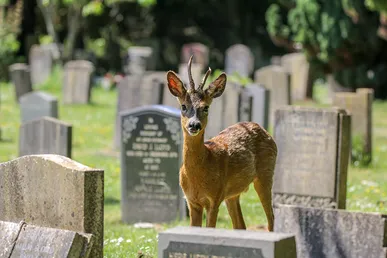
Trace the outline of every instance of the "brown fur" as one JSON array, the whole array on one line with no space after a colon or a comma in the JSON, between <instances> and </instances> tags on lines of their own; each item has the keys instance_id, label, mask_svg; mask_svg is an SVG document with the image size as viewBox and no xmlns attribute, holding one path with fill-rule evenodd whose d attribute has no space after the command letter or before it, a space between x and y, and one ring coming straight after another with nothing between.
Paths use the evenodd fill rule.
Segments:
<instances>
[{"instance_id":1,"label":"brown fur","mask_svg":"<svg viewBox=\"0 0 387 258\"><path fill-rule=\"evenodd\" d=\"M178 97L180 104L186 106L186 111L182 111L181 121L184 136L183 155L183 164L180 170L180 183L188 202L190 214L190 226L202 226L203 208L207 211L206 227L215 227L220 203L225 201L235 229L246 229L239 201L240 194L248 189L249 185L253 182L264 209L268 222L268 230L273 231L274 218L272 206L272 187L274 170L277 153L277 147L272 137L262 128L258 124L251 122L243 122L230 126L208 141L204 143L204 131L207 124L207 114L203 109L211 104L213 96L219 97L223 91L226 83L226 77L224 73L211 83L207 90L194 90L186 91L180 79L172 72L168 72L168 85L172 94ZM198 134L192 137L189 132L189 123L194 120L200 122L202 128Z\"/></svg>"}]
</instances>

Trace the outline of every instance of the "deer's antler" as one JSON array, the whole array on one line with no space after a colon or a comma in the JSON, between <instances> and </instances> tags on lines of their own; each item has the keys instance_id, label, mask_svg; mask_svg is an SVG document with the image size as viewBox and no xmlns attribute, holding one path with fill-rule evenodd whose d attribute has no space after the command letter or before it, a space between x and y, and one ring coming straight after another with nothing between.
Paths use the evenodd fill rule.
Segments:
<instances>
[{"instance_id":1,"label":"deer's antler","mask_svg":"<svg viewBox=\"0 0 387 258\"><path fill-rule=\"evenodd\" d=\"M199 85L199 89L202 90L203 90L205 84L208 77L211 73L211 68L209 67L202 81Z\"/></svg>"},{"instance_id":2,"label":"deer's antler","mask_svg":"<svg viewBox=\"0 0 387 258\"><path fill-rule=\"evenodd\" d=\"M192 54L191 56L188 63L188 71L189 81L190 87L189 85L189 90L194 91L195 89L195 85L192 75L191 67L193 56Z\"/></svg>"}]
</instances>

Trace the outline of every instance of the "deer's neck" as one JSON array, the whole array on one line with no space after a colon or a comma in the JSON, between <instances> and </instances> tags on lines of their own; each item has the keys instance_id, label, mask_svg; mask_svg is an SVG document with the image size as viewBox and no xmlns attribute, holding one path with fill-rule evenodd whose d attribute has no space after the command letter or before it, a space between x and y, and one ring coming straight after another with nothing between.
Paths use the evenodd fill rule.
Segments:
<instances>
[{"instance_id":1,"label":"deer's neck","mask_svg":"<svg viewBox=\"0 0 387 258\"><path fill-rule=\"evenodd\" d=\"M187 172L191 170L193 171L197 170L199 166L205 162L205 160L207 153L207 149L204 144L204 129L199 135L195 136L192 136L188 134L189 133L184 130L183 131L184 138L183 149L183 163Z\"/></svg>"}]
</instances>

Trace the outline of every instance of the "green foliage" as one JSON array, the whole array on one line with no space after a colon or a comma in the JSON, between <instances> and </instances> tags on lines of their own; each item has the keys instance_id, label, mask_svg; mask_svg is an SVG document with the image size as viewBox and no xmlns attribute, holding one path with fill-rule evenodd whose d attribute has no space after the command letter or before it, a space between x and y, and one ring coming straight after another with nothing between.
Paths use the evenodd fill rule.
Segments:
<instances>
[{"instance_id":1,"label":"green foliage","mask_svg":"<svg viewBox=\"0 0 387 258\"><path fill-rule=\"evenodd\" d=\"M49 35L43 35L39 37L39 44L48 44L53 43L53 38Z\"/></svg>"},{"instance_id":2,"label":"green foliage","mask_svg":"<svg viewBox=\"0 0 387 258\"><path fill-rule=\"evenodd\" d=\"M86 48L86 50L91 52L95 54L97 58L103 58L106 52L106 41L104 38L100 38L96 39L85 38Z\"/></svg>"},{"instance_id":3,"label":"green foliage","mask_svg":"<svg viewBox=\"0 0 387 258\"><path fill-rule=\"evenodd\" d=\"M387 1L385 0L365 0L365 4L370 10L374 11L378 11L386 15L387 15Z\"/></svg>"},{"instance_id":4,"label":"green foliage","mask_svg":"<svg viewBox=\"0 0 387 258\"><path fill-rule=\"evenodd\" d=\"M242 76L238 73L236 72L232 74L227 74L227 81L230 82L238 84L242 86L246 86L248 84L253 83L253 82L250 78ZM212 72L210 76L208 78L206 84L207 85L216 79L223 71L219 69L216 69L216 70Z\"/></svg>"},{"instance_id":5,"label":"green foliage","mask_svg":"<svg viewBox=\"0 0 387 258\"><path fill-rule=\"evenodd\" d=\"M364 141L361 136L356 135L352 137L351 160L352 164L357 167L367 167L371 162L371 156L364 151Z\"/></svg>"}]
</instances>

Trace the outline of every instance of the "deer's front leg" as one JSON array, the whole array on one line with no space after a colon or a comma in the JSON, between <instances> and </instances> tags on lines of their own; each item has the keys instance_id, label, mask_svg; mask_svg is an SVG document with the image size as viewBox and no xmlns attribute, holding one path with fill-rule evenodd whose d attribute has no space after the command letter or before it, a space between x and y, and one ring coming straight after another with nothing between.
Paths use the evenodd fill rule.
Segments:
<instances>
[{"instance_id":1,"label":"deer's front leg","mask_svg":"<svg viewBox=\"0 0 387 258\"><path fill-rule=\"evenodd\" d=\"M190 202L188 202L189 211L190 215L190 226L195 226L200 227L202 226L203 208L203 207L196 205Z\"/></svg>"},{"instance_id":2,"label":"deer's front leg","mask_svg":"<svg viewBox=\"0 0 387 258\"><path fill-rule=\"evenodd\" d=\"M206 223L206 227L211 227L215 228L216 226L217 219L219 208L218 206L214 206L207 209Z\"/></svg>"}]
</instances>

